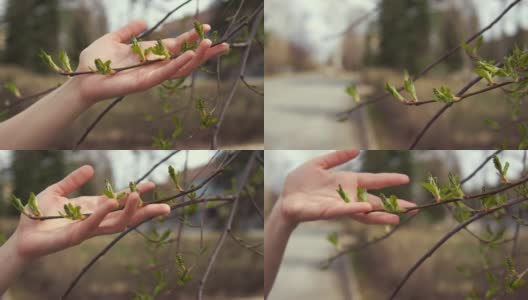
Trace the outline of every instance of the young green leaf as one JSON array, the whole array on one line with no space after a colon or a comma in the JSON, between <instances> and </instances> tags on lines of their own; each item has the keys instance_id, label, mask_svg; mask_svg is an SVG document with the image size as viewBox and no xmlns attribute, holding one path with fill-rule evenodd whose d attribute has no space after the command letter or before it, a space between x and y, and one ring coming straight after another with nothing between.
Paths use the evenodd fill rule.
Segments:
<instances>
[{"instance_id":1,"label":"young green leaf","mask_svg":"<svg viewBox=\"0 0 528 300\"><path fill-rule=\"evenodd\" d=\"M346 89L346 93L353 98L353 99L356 103L360 103L361 102L361 98L358 92L357 87L355 84L350 84Z\"/></svg>"},{"instance_id":2,"label":"young green leaf","mask_svg":"<svg viewBox=\"0 0 528 300\"><path fill-rule=\"evenodd\" d=\"M11 195L10 200L11 205L18 211L23 214L26 215L25 208L20 199L17 197L13 195Z\"/></svg>"},{"instance_id":3,"label":"young green leaf","mask_svg":"<svg viewBox=\"0 0 528 300\"><path fill-rule=\"evenodd\" d=\"M406 79L404 82L404 88L406 92L410 95L413 101L413 102L417 102L418 100L416 89L414 83L411 79Z\"/></svg>"},{"instance_id":4,"label":"young green leaf","mask_svg":"<svg viewBox=\"0 0 528 300\"><path fill-rule=\"evenodd\" d=\"M393 96L393 97L402 102L403 102L407 101L405 99L394 86L387 82L385 86L385 90Z\"/></svg>"},{"instance_id":5,"label":"young green leaf","mask_svg":"<svg viewBox=\"0 0 528 300\"><path fill-rule=\"evenodd\" d=\"M218 31L216 30L214 31L213 31L211 39L213 44L216 44L218 41Z\"/></svg>"},{"instance_id":6,"label":"young green leaf","mask_svg":"<svg viewBox=\"0 0 528 300\"><path fill-rule=\"evenodd\" d=\"M64 71L58 67L53 60L53 58L42 49L40 49L39 56L44 63L50 67L53 71L59 73Z\"/></svg>"},{"instance_id":7,"label":"young green leaf","mask_svg":"<svg viewBox=\"0 0 528 300\"><path fill-rule=\"evenodd\" d=\"M95 70L90 68L93 72L104 75L110 75L115 73L115 72L111 67L111 60L104 62L99 58L96 58L94 62L96 68Z\"/></svg>"},{"instance_id":8,"label":"young green leaf","mask_svg":"<svg viewBox=\"0 0 528 300\"><path fill-rule=\"evenodd\" d=\"M358 202L368 202L368 194L367 189L361 187L357 187L357 198Z\"/></svg>"},{"instance_id":9,"label":"young green leaf","mask_svg":"<svg viewBox=\"0 0 528 300\"><path fill-rule=\"evenodd\" d=\"M456 175L450 173L449 176L449 185L446 187L444 192L443 192L445 200L456 199L463 199L465 195L461 188L461 184L460 181Z\"/></svg>"},{"instance_id":10,"label":"young green leaf","mask_svg":"<svg viewBox=\"0 0 528 300\"><path fill-rule=\"evenodd\" d=\"M199 37L200 42L201 41L205 39L205 34L203 26L200 22L196 20L196 21L193 22L194 28Z\"/></svg>"},{"instance_id":11,"label":"young green leaf","mask_svg":"<svg viewBox=\"0 0 528 300\"><path fill-rule=\"evenodd\" d=\"M326 240L331 243L335 248L338 248L339 244L339 238L337 233L335 232L328 234Z\"/></svg>"},{"instance_id":12,"label":"young green leaf","mask_svg":"<svg viewBox=\"0 0 528 300\"><path fill-rule=\"evenodd\" d=\"M68 73L69 73L73 72L72 68L70 64L70 60L67 54L64 50L61 50L59 54L59 61L62 67L62 70Z\"/></svg>"},{"instance_id":13,"label":"young green leaf","mask_svg":"<svg viewBox=\"0 0 528 300\"><path fill-rule=\"evenodd\" d=\"M35 194L32 192L31 191L28 202L28 206L31 212L34 216L41 216L41 213L37 203L37 199Z\"/></svg>"},{"instance_id":14,"label":"young green leaf","mask_svg":"<svg viewBox=\"0 0 528 300\"><path fill-rule=\"evenodd\" d=\"M175 169L170 165L169 164L168 170L170 177L175 186L180 192L184 192L184 190L180 182L181 178L181 174L180 172L176 173Z\"/></svg>"},{"instance_id":15,"label":"young green leaf","mask_svg":"<svg viewBox=\"0 0 528 300\"><path fill-rule=\"evenodd\" d=\"M115 193L114 192L113 188L109 180L107 178L105 181L105 189L103 193L104 195L110 199L115 199L116 197Z\"/></svg>"},{"instance_id":16,"label":"young green leaf","mask_svg":"<svg viewBox=\"0 0 528 300\"><path fill-rule=\"evenodd\" d=\"M10 92L17 98L21 98L21 94L18 88L14 82L8 82L4 84L4 88L8 90Z\"/></svg>"},{"instance_id":17,"label":"young green leaf","mask_svg":"<svg viewBox=\"0 0 528 300\"><path fill-rule=\"evenodd\" d=\"M433 89L433 93L436 101L444 103L450 103L455 102L460 100L461 98L454 95L452 91L449 88L445 87L440 87L439 89L435 88Z\"/></svg>"},{"instance_id":18,"label":"young green leaf","mask_svg":"<svg viewBox=\"0 0 528 300\"><path fill-rule=\"evenodd\" d=\"M133 52L137 54L140 58L141 63L142 62L145 62L146 60L145 54L140 45L139 44L138 39L135 37L133 37L132 40L131 48Z\"/></svg>"},{"instance_id":19,"label":"young green leaf","mask_svg":"<svg viewBox=\"0 0 528 300\"><path fill-rule=\"evenodd\" d=\"M339 195L342 200L346 203L350 203L351 201L348 195L343 189L341 183L340 185L339 183L338 188L336 191Z\"/></svg>"},{"instance_id":20,"label":"young green leaf","mask_svg":"<svg viewBox=\"0 0 528 300\"><path fill-rule=\"evenodd\" d=\"M131 181L129 184L129 188L130 192L138 192L137 185L134 181Z\"/></svg>"}]
</instances>

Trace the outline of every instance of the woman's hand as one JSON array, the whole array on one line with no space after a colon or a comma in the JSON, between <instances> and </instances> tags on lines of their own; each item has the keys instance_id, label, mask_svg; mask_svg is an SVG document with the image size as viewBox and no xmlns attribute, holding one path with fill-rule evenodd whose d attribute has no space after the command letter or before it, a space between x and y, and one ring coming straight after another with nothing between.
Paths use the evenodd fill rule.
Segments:
<instances>
[{"instance_id":1,"label":"woman's hand","mask_svg":"<svg viewBox=\"0 0 528 300\"><path fill-rule=\"evenodd\" d=\"M171 54L181 54L178 58L119 72L113 75L104 75L94 74L77 76L71 79L77 82L82 98L90 103L118 96L125 95L149 89L169 79L182 78L188 76L204 62L219 55L226 53L229 49L229 45L224 43L211 48L212 42L207 39L203 40L195 51L188 51L183 54L179 53L184 42L191 44L196 42L200 38L194 29L177 37L161 40ZM116 68L132 66L141 63L138 55L132 51L128 42L135 36L139 35L147 29L144 21L139 20L130 23L117 31L105 35L94 42L81 53L79 66L77 71L88 71L95 68L94 60L99 58L103 61L112 60L111 67ZM142 49L146 49L156 45L155 41L139 42ZM150 53L146 58L152 60L160 58ZM210 31L211 27L203 24L204 32Z\"/></svg>"},{"instance_id":2,"label":"woman's hand","mask_svg":"<svg viewBox=\"0 0 528 300\"><path fill-rule=\"evenodd\" d=\"M333 172L329 169L345 163L359 156L359 151L338 151L314 159L304 164L289 174L285 182L282 194L277 206L286 222L294 226L301 222L344 217L350 217L364 223L385 224L399 224L399 217L393 214L381 212L367 213L373 209L382 209L382 203L379 197L368 193L368 202L357 202L357 187L368 189L378 189L409 183L408 175L389 173L382 173L378 174L345 172L339 171ZM351 202L347 203L341 199L336 190L341 184L345 192L349 195ZM403 200L399 200L400 208L414 207L414 204Z\"/></svg>"},{"instance_id":3,"label":"woman's hand","mask_svg":"<svg viewBox=\"0 0 528 300\"><path fill-rule=\"evenodd\" d=\"M154 189L155 184L148 182L137 185L138 192L130 193L126 199L122 199L120 204L125 206L123 210L114 211L119 205L117 201L103 196L85 196L69 199L65 197L77 190L92 178L94 174L93 168L89 166L83 166L70 174L59 182L52 185L37 195L37 202L43 216L58 215L59 211L64 212L63 205L69 202L81 207L81 214L92 213L85 220L77 221L66 219L59 219L40 221L31 219L21 214L19 225L10 239L16 250L16 254L24 260L30 260L77 245L90 238L99 235L117 233L146 219L170 213L170 207L165 204L153 204L138 208L140 194Z\"/></svg>"}]
</instances>

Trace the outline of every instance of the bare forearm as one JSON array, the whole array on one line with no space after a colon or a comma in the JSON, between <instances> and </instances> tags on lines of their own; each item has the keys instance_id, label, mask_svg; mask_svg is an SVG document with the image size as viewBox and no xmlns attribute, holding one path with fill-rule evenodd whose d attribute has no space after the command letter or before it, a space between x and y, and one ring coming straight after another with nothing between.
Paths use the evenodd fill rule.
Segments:
<instances>
[{"instance_id":1,"label":"bare forearm","mask_svg":"<svg viewBox=\"0 0 528 300\"><path fill-rule=\"evenodd\" d=\"M70 79L58 89L41 99L30 107L12 118L0 124L0 145L2 149L43 149L48 148L53 145L64 132L82 112L89 108L88 102L81 99L77 79Z\"/></svg>"},{"instance_id":2,"label":"bare forearm","mask_svg":"<svg viewBox=\"0 0 528 300\"><path fill-rule=\"evenodd\" d=\"M12 283L13 283L18 276L25 268L28 264L28 262L20 257L17 252L15 246L14 236L12 236L4 245L0 247L0 261L2 264L0 275L0 296L4 294Z\"/></svg>"},{"instance_id":3,"label":"bare forearm","mask_svg":"<svg viewBox=\"0 0 528 300\"><path fill-rule=\"evenodd\" d=\"M280 204L280 200L275 206L265 223L265 243L264 247L265 267L264 274L265 272L264 283L265 297L267 298L272 287L280 267L287 244L290 236L296 226L294 223L288 221L281 213L279 208Z\"/></svg>"}]
</instances>

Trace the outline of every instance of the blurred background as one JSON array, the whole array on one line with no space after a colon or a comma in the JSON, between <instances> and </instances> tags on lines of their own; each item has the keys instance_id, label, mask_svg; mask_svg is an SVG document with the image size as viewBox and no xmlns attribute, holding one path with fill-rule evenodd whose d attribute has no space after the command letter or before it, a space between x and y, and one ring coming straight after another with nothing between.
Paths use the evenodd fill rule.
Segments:
<instances>
[{"instance_id":1,"label":"blurred background","mask_svg":"<svg viewBox=\"0 0 528 300\"><path fill-rule=\"evenodd\" d=\"M230 211L231 205L221 205L217 207L207 206L204 211L204 245L206 249L202 256L194 254L200 249L200 220L201 213L188 210L180 211L176 217L155 220L138 227L153 240L157 231L159 235L168 230L172 231L168 244L162 247L148 242L139 234L131 232L103 257L83 278L72 292L71 299L134 299L134 293L153 289L157 282L154 277L154 272L161 271L168 284L164 291L157 299L188 299L195 298L199 281L207 264L207 258L211 253L224 227ZM95 177L73 196L102 194L106 179L110 180L115 189L121 189L144 174L155 164L171 153L167 151L81 151L77 152L1 151L0 156L0 245L14 232L18 221L18 214L7 202L12 193L25 200L31 192L38 193L81 165L90 164L95 168ZM85 264L113 239L116 235L96 237L76 247L39 259L18 280L1 300L36 299L58 299ZM205 299L224 300L230 299L249 300L262 299L263 258L242 247L231 239L227 238L206 286L204 294ZM177 193L168 176L167 168L170 164L178 171L183 171L187 164L187 178L194 179L196 185L215 171L216 160L227 154L214 151L180 151L158 167L147 179L157 184L157 191L162 195L168 196ZM244 197L240 203L233 225L233 233L250 245L263 242L263 224L248 198ZM251 155L250 151L243 151L235 160L230 168L196 193L203 196L234 195L233 186L241 180L241 173ZM178 285L175 273L174 258L177 253L182 253L188 266L196 264L192 272L192 280L184 286ZM263 170L255 167L253 179L253 201L263 204ZM141 197L146 201L153 201L152 192ZM175 237L181 229L182 234L179 244ZM177 221L183 217L186 223Z\"/></svg>"},{"instance_id":2,"label":"blurred background","mask_svg":"<svg viewBox=\"0 0 528 300\"><path fill-rule=\"evenodd\" d=\"M414 1L400 0L292 1L266 0L265 27L267 35L267 46L265 54L266 93L265 136L269 149L303 149L353 148L364 149L408 149L414 137L425 124L440 108L440 104L426 105L417 108L401 105L395 101L382 101L354 113L349 121L338 124L336 115L356 105L353 99L345 94L345 88L352 83L357 84L364 101L373 95L379 95L386 81L399 86L403 81L404 69L414 75L448 50L453 48L489 24L513 1L507 0L418 0ZM420 149L491 149L504 143L508 147L518 144L519 133L517 129L520 120L527 119L523 114L512 122L512 106L500 90L478 96L455 106L437 122L419 145ZM514 46L525 47L528 41L528 3L521 2L484 36L485 43L480 53L488 60L498 60L510 53ZM433 87L446 86L456 91L472 78L472 64L465 53L459 51L417 82L418 97L431 100Z\"/></svg>"},{"instance_id":3,"label":"blurred background","mask_svg":"<svg viewBox=\"0 0 528 300\"><path fill-rule=\"evenodd\" d=\"M327 270L321 269L322 264L337 250L327 240L327 235L337 231L341 245L362 244L385 234L390 229L384 226L364 225L352 220L321 221L301 224L291 236L282 266L269 299L328 299L335 300L386 299L412 265L423 255L446 233L458 224L444 207L423 211L409 223L402 227L390 237L361 251L340 258ZM504 260L511 252L512 243L500 244L490 250L466 232L462 231L452 238L421 266L404 287L398 298L408 300L431 299L488 299L483 297L477 298L465 298L475 289L482 295L489 286L482 269L488 266L493 270L500 270L504 265ZM446 183L450 172L462 179L471 174L493 151L364 151L358 158L337 168L354 172L396 172L410 175L411 183L404 186L375 191L374 194L384 193L388 195L392 194L419 204L431 203L430 194L419 184L426 181L429 174L438 177L440 183ZM269 214L281 191L284 180L288 173L309 159L330 151L292 151L268 150L265 159L265 211ZM493 163L489 162L480 172L462 187L466 195L479 193L485 185L488 191L500 184ZM525 151L505 151L499 155L501 161L510 163L509 179L513 181L523 176ZM521 225L519 245L520 253L514 261L523 270L528 263L523 246L528 242L528 235ZM495 224L492 217L469 226L472 231L486 236L487 224ZM499 299L525 299L528 292L526 287L513 295ZM515 222L506 222L505 240L513 234Z\"/></svg>"},{"instance_id":4,"label":"blurred background","mask_svg":"<svg viewBox=\"0 0 528 300\"><path fill-rule=\"evenodd\" d=\"M17 99L1 86L8 82L15 82L24 97L32 95L60 84L65 78L50 73L38 56L38 51L41 47L54 56L61 50L67 50L75 68L79 53L93 41L106 33L117 29L135 19L145 19L150 29L169 12L185 1L181 0L43 0L0 0L0 87L1 115L5 119L23 110L35 100L17 104ZM198 113L193 104L189 106L190 88L167 99L161 99L158 87L145 92L132 95L112 110L95 129L83 144L82 148L95 149L125 149L150 148L156 135L161 131L168 137L174 129L172 118L175 114L182 120L185 131L174 146L180 149L209 148L211 134L207 131L196 132L199 122ZM220 134L221 146L239 149L263 147L263 97L241 86L237 91ZM222 35L229 24L228 18L234 14L241 0L222 1L218 0L194 0L175 13L149 38L153 39L175 37L191 29L195 15L200 22L209 24ZM236 48L222 60L219 105L223 104L234 79L238 77L239 67L244 48ZM83 114L60 141L59 147L70 149L96 117L109 103L104 101ZM217 94L216 76L207 70L216 70L216 60L205 65L202 72L197 73L195 97L205 98L213 107ZM246 74L247 81L258 89L263 91L263 52L259 44L251 51ZM260 1L247 1L240 15L249 15L259 5ZM243 30L233 42L243 41L248 33Z\"/></svg>"}]
</instances>

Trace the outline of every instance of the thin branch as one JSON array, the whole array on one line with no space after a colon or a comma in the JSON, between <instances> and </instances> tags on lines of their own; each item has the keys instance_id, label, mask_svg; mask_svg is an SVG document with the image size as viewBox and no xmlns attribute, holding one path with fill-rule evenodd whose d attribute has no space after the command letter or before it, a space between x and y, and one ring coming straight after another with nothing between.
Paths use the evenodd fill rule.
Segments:
<instances>
[{"instance_id":1,"label":"thin branch","mask_svg":"<svg viewBox=\"0 0 528 300\"><path fill-rule=\"evenodd\" d=\"M257 152L253 152L246 166L242 176L230 214L224 229L217 243L213 252L209 258L207 266L202 278L199 283L199 286L197 296L197 300L202 300L204 288L212 268L225 241L227 234L231 232L232 224L234 220L235 214L237 210L242 192L249 179L250 173L255 161L255 156Z\"/></svg>"},{"instance_id":2,"label":"thin branch","mask_svg":"<svg viewBox=\"0 0 528 300\"><path fill-rule=\"evenodd\" d=\"M495 190L472 195L468 195L461 198L445 200L441 200L440 202L436 202L424 205L407 208L400 213L408 213L412 211L426 209L444 205L451 203L466 201L468 200L481 198L501 193L528 182L528 177L527 177L512 183L504 186ZM389 212L383 209L377 209L369 212L367 214L375 212Z\"/></svg>"},{"instance_id":3,"label":"thin branch","mask_svg":"<svg viewBox=\"0 0 528 300\"><path fill-rule=\"evenodd\" d=\"M497 150L492 154L487 157L472 173L465 178L461 180L460 184L462 185L464 184L473 178L478 172L484 168L484 166L496 156L500 154L504 150Z\"/></svg>"},{"instance_id":4,"label":"thin branch","mask_svg":"<svg viewBox=\"0 0 528 300\"><path fill-rule=\"evenodd\" d=\"M137 184L141 182L147 178L150 174L162 164L169 160L169 159L181 151L179 150L178 150L171 152L171 153L158 162L149 170L142 176L135 181L136 185Z\"/></svg>"},{"instance_id":5,"label":"thin branch","mask_svg":"<svg viewBox=\"0 0 528 300\"><path fill-rule=\"evenodd\" d=\"M495 26L508 12L523 0L515 0L495 19L489 24L481 30L466 40L465 43L468 44L472 42L481 36ZM461 49L461 45L457 45L457 46L448 51L441 56L413 77L413 82L416 82L424 76L431 70L439 64L453 55ZM359 105L337 115L340 120L348 118L352 113L359 109L368 105L376 103L386 99L391 94L386 92L376 96L372 99L364 102ZM405 89L401 86L397 91L402 91Z\"/></svg>"},{"instance_id":6,"label":"thin branch","mask_svg":"<svg viewBox=\"0 0 528 300\"><path fill-rule=\"evenodd\" d=\"M224 104L218 121L214 127L214 132L211 144L212 149L218 149L218 135L228 109L236 92L240 78L244 76L246 70L247 64L251 50L252 43L255 36L259 28L261 22L263 18L264 8L263 2L257 11L258 13L255 18L248 39L248 46L246 50L243 58L241 67L239 73L239 78L236 79Z\"/></svg>"},{"instance_id":7,"label":"thin branch","mask_svg":"<svg viewBox=\"0 0 528 300\"><path fill-rule=\"evenodd\" d=\"M489 210L483 211L473 216L467 220L461 223L451 230L443 237L413 265L413 267L406 273L404 277L399 283L388 299L393 300L414 272L446 242L453 236L461 230L466 227L470 224L476 221L501 209L515 206L524 202L528 200L528 198L522 198L518 199L512 200L505 204L501 205Z\"/></svg>"}]
</instances>

